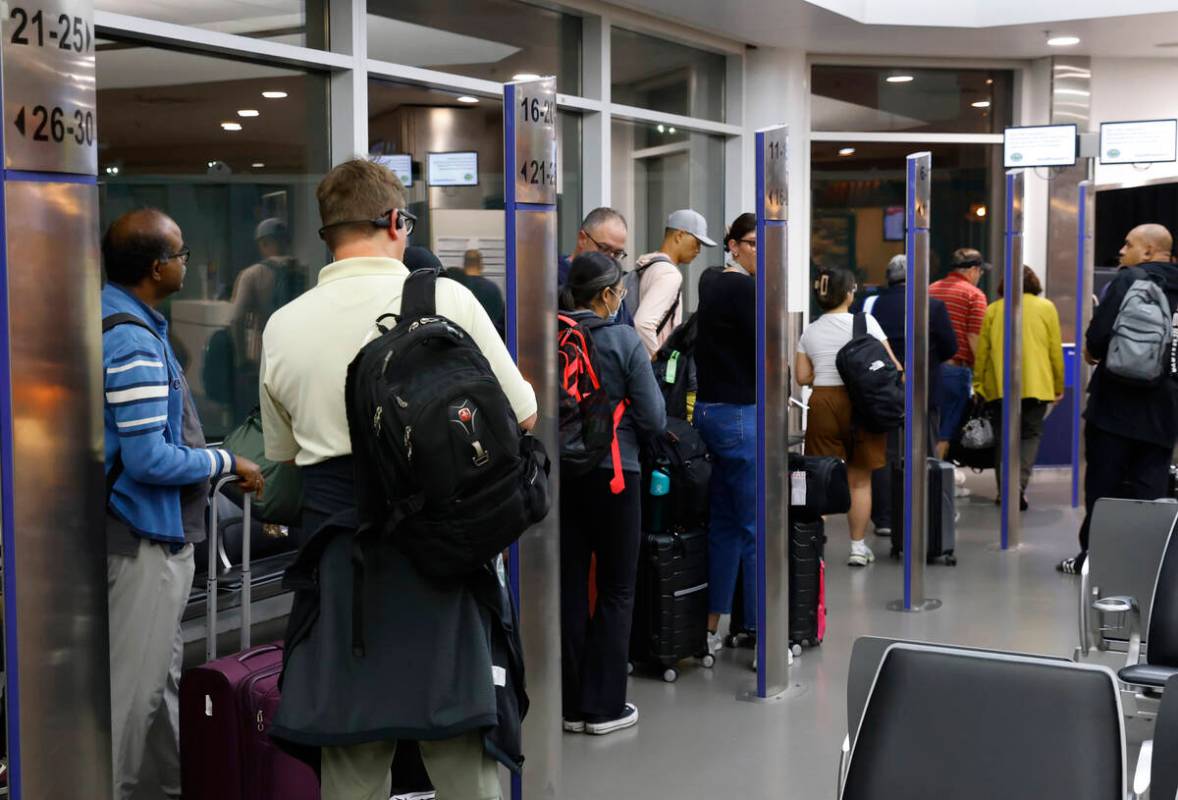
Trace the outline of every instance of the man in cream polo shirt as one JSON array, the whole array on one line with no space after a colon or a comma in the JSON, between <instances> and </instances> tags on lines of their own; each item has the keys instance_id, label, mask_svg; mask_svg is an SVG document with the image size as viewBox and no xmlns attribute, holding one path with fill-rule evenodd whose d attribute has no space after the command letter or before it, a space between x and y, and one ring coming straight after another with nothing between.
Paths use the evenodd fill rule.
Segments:
<instances>
[{"instance_id":1,"label":"man in cream polo shirt","mask_svg":"<svg viewBox=\"0 0 1178 800\"><path fill-rule=\"evenodd\" d=\"M273 726L278 738L320 749L323 800L388 800L390 767L398 734L421 740L422 758L440 797L456 800L491 800L500 797L496 762L485 752L482 733L495 714L490 674L455 678L467 653L488 645L477 604L463 586L443 587L429 582L393 547L365 563L366 586L376 579L385 603L393 592L397 613L366 617L366 656L351 652L350 638L339 634L351 624L351 580L328 570L348 560L332 544L322 554L323 580L316 591L317 619L303 640L289 641L283 699ZM312 536L329 517L355 507L350 440L345 408L345 382L348 365L366 342L379 334L374 323L383 314L398 313L407 270L401 260L415 219L405 211L404 189L391 171L359 158L334 167L317 189L323 238L337 259L320 271L317 286L274 313L263 334L260 396L267 458L298 463L304 476L304 530ZM487 358L524 429L534 426L537 409L535 393L519 372L489 317L472 293L454 280L437 280L436 311L465 329Z\"/></svg>"}]
</instances>

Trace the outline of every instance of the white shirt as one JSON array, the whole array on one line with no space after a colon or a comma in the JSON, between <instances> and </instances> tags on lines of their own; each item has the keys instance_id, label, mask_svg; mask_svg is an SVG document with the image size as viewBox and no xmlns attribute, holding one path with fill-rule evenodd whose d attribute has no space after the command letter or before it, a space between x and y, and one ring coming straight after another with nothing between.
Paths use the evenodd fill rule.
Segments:
<instances>
[{"instance_id":1,"label":"white shirt","mask_svg":"<svg viewBox=\"0 0 1178 800\"><path fill-rule=\"evenodd\" d=\"M844 386L836 365L837 352L852 339L853 325L853 314L845 313L827 313L811 323L804 331L799 341L798 352L806 354L811 360L814 370L814 386ZM886 343L886 336L875 317L869 314L865 316L868 334Z\"/></svg>"},{"instance_id":2,"label":"white shirt","mask_svg":"<svg viewBox=\"0 0 1178 800\"><path fill-rule=\"evenodd\" d=\"M294 460L301 467L352 453L345 404L345 384L347 368L363 345L380 334L374 323L383 314L400 312L403 285L410 272L401 262L386 258L351 258L329 264L320 271L318 285L273 313L263 333L260 396L266 457L276 461ZM438 280L436 290L436 311L464 328L487 358L520 422L538 411L533 388L525 381L482 306L468 289L453 280Z\"/></svg>"},{"instance_id":3,"label":"white shirt","mask_svg":"<svg viewBox=\"0 0 1178 800\"><path fill-rule=\"evenodd\" d=\"M649 355L653 357L683 320L683 306L680 293L683 277L679 268L672 263L661 260L647 266L640 279L640 303L634 314L634 326ZM655 257L670 258L665 253L654 253L642 257L638 262L638 269ZM660 332L657 328L674 305L675 310Z\"/></svg>"}]
</instances>

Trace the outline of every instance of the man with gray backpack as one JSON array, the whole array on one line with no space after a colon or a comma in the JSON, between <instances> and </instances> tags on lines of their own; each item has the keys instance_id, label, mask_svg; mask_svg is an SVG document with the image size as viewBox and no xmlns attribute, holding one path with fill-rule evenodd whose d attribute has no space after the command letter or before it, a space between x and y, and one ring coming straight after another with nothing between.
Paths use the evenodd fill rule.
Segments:
<instances>
[{"instance_id":1,"label":"man with gray backpack","mask_svg":"<svg viewBox=\"0 0 1178 800\"><path fill-rule=\"evenodd\" d=\"M1079 533L1081 551L1076 557L1063 560L1056 568L1068 574L1078 573L1086 557L1090 519L1095 502L1102 497L1154 499L1167 495L1169 469L1174 446L1178 438L1178 355L1174 347L1174 311L1178 309L1178 267L1172 263L1172 234L1160 224L1144 224L1129 231L1119 255L1121 267L1102 302L1096 307L1085 337L1085 356L1096 368L1090 381L1085 430L1087 461L1085 484L1086 516Z\"/></svg>"}]
</instances>

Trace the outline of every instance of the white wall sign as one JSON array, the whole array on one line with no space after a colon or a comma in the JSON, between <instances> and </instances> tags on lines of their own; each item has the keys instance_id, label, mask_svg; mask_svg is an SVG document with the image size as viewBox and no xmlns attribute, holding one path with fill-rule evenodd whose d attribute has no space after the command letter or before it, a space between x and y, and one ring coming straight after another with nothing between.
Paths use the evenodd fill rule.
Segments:
<instances>
[{"instance_id":1,"label":"white wall sign","mask_svg":"<svg viewBox=\"0 0 1178 800\"><path fill-rule=\"evenodd\" d=\"M1173 162L1178 161L1178 120L1174 119L1152 120L1102 123L1100 130L1100 164L1127 164Z\"/></svg>"},{"instance_id":2,"label":"white wall sign","mask_svg":"<svg viewBox=\"0 0 1178 800\"><path fill-rule=\"evenodd\" d=\"M430 186L478 186L478 153L474 151L464 152L428 153L428 182Z\"/></svg>"},{"instance_id":3,"label":"white wall sign","mask_svg":"<svg viewBox=\"0 0 1178 800\"><path fill-rule=\"evenodd\" d=\"M376 157L375 161L384 166L394 173L406 188L412 186L412 159L411 155L405 154L397 154L395 155L381 155Z\"/></svg>"},{"instance_id":4,"label":"white wall sign","mask_svg":"<svg viewBox=\"0 0 1178 800\"><path fill-rule=\"evenodd\" d=\"M1006 128L1004 132L1004 167L1009 168L1018 168L1048 166L1073 166L1077 161L1078 128L1073 124L1062 125L1036 126Z\"/></svg>"}]
</instances>

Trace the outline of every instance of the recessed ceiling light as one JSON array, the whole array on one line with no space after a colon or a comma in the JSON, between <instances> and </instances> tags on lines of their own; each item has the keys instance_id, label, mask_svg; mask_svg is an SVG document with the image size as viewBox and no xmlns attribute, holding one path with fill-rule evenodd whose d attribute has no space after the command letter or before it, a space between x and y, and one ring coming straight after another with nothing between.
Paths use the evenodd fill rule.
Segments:
<instances>
[{"instance_id":1,"label":"recessed ceiling light","mask_svg":"<svg viewBox=\"0 0 1178 800\"><path fill-rule=\"evenodd\" d=\"M900 74L896 75L887 76L886 81L890 83L906 83L914 81L914 76L905 74Z\"/></svg>"},{"instance_id":2,"label":"recessed ceiling light","mask_svg":"<svg viewBox=\"0 0 1178 800\"><path fill-rule=\"evenodd\" d=\"M242 126L240 123L227 121L221 123L222 129L226 131L242 131Z\"/></svg>"},{"instance_id":3,"label":"recessed ceiling light","mask_svg":"<svg viewBox=\"0 0 1178 800\"><path fill-rule=\"evenodd\" d=\"M1080 43L1080 38L1075 36L1067 35L1063 35L1061 36L1053 36L1048 38L1046 44L1053 47L1062 47L1073 46Z\"/></svg>"},{"instance_id":4,"label":"recessed ceiling light","mask_svg":"<svg viewBox=\"0 0 1178 800\"><path fill-rule=\"evenodd\" d=\"M285 98L289 95L284 91L263 91L262 96L267 99L280 99Z\"/></svg>"},{"instance_id":5,"label":"recessed ceiling light","mask_svg":"<svg viewBox=\"0 0 1178 800\"><path fill-rule=\"evenodd\" d=\"M974 211L975 215L979 218L984 218L987 214L987 208L983 205L978 205Z\"/></svg>"},{"instance_id":6,"label":"recessed ceiling light","mask_svg":"<svg viewBox=\"0 0 1178 800\"><path fill-rule=\"evenodd\" d=\"M986 109L991 107L991 100L982 100L971 103L971 107L981 109Z\"/></svg>"},{"instance_id":7,"label":"recessed ceiling light","mask_svg":"<svg viewBox=\"0 0 1178 800\"><path fill-rule=\"evenodd\" d=\"M668 133L673 134L677 133L676 132L676 128L675 127L671 127L668 129Z\"/></svg>"},{"instance_id":8,"label":"recessed ceiling light","mask_svg":"<svg viewBox=\"0 0 1178 800\"><path fill-rule=\"evenodd\" d=\"M513 76L512 80L518 82L540 80L542 76L532 73L520 73Z\"/></svg>"},{"instance_id":9,"label":"recessed ceiling light","mask_svg":"<svg viewBox=\"0 0 1178 800\"><path fill-rule=\"evenodd\" d=\"M984 82L988 85L992 85L994 83L994 79L990 78L989 78Z\"/></svg>"},{"instance_id":10,"label":"recessed ceiling light","mask_svg":"<svg viewBox=\"0 0 1178 800\"><path fill-rule=\"evenodd\" d=\"M477 104L479 101L479 99L475 97L467 95L463 95L456 98L458 102L466 104Z\"/></svg>"},{"instance_id":11,"label":"recessed ceiling light","mask_svg":"<svg viewBox=\"0 0 1178 800\"><path fill-rule=\"evenodd\" d=\"M265 167L265 163L261 162L255 162L251 164L251 168L260 169Z\"/></svg>"},{"instance_id":12,"label":"recessed ceiling light","mask_svg":"<svg viewBox=\"0 0 1178 800\"><path fill-rule=\"evenodd\" d=\"M857 149L853 147L845 147L838 150L838 155L844 157L854 155Z\"/></svg>"},{"instance_id":13,"label":"recessed ceiling light","mask_svg":"<svg viewBox=\"0 0 1178 800\"><path fill-rule=\"evenodd\" d=\"M240 109L236 112L239 117L246 118L251 118L260 116L260 112L255 109Z\"/></svg>"},{"instance_id":14,"label":"recessed ceiling light","mask_svg":"<svg viewBox=\"0 0 1178 800\"><path fill-rule=\"evenodd\" d=\"M663 124L658 124L657 126L657 130L659 133L663 133L667 130Z\"/></svg>"}]
</instances>

